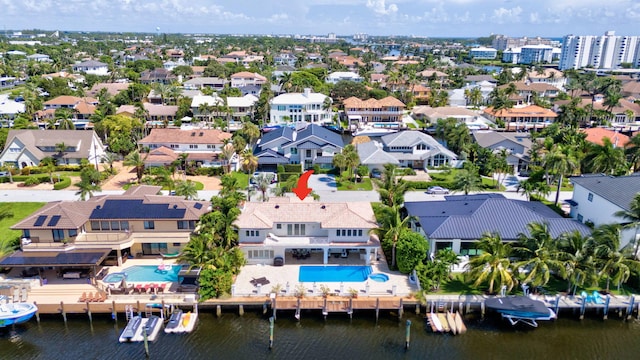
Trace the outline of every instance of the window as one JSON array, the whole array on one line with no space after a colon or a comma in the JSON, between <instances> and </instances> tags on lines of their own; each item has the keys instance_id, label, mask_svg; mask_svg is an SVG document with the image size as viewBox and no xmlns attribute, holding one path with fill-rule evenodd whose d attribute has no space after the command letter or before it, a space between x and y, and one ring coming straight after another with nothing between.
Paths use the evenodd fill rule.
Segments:
<instances>
[{"instance_id":1,"label":"window","mask_svg":"<svg viewBox=\"0 0 640 360\"><path fill-rule=\"evenodd\" d=\"M336 236L339 237L341 236L341 232L338 228L338 230L336 230Z\"/></svg>"},{"instance_id":2,"label":"window","mask_svg":"<svg viewBox=\"0 0 640 360\"><path fill-rule=\"evenodd\" d=\"M154 221L144 221L144 229L155 229L155 225Z\"/></svg>"},{"instance_id":3,"label":"window","mask_svg":"<svg viewBox=\"0 0 640 360\"><path fill-rule=\"evenodd\" d=\"M60 229L54 229L52 230L53 238L54 242L61 242L64 238L64 230Z\"/></svg>"},{"instance_id":4,"label":"window","mask_svg":"<svg viewBox=\"0 0 640 360\"><path fill-rule=\"evenodd\" d=\"M179 148L179 145L175 144L170 144L170 148L172 149L176 149Z\"/></svg>"},{"instance_id":5,"label":"window","mask_svg":"<svg viewBox=\"0 0 640 360\"><path fill-rule=\"evenodd\" d=\"M427 150L427 146L425 144L421 143L416 146L416 150Z\"/></svg>"},{"instance_id":6,"label":"window","mask_svg":"<svg viewBox=\"0 0 640 360\"><path fill-rule=\"evenodd\" d=\"M190 144L189 147L191 149L198 149L198 145L196 144Z\"/></svg>"},{"instance_id":7,"label":"window","mask_svg":"<svg viewBox=\"0 0 640 360\"><path fill-rule=\"evenodd\" d=\"M579 222L583 222L583 215L579 214L577 215L577 219Z\"/></svg>"},{"instance_id":8,"label":"window","mask_svg":"<svg viewBox=\"0 0 640 360\"><path fill-rule=\"evenodd\" d=\"M68 232L68 236L71 237L76 237L77 235L77 229L69 229Z\"/></svg>"},{"instance_id":9,"label":"window","mask_svg":"<svg viewBox=\"0 0 640 360\"><path fill-rule=\"evenodd\" d=\"M291 154L293 155L297 155L298 153L298 149L296 148L291 148Z\"/></svg>"},{"instance_id":10,"label":"window","mask_svg":"<svg viewBox=\"0 0 640 360\"><path fill-rule=\"evenodd\" d=\"M305 224L287 224L287 235L291 236L292 235L305 235L306 233L306 228Z\"/></svg>"},{"instance_id":11,"label":"window","mask_svg":"<svg viewBox=\"0 0 640 360\"><path fill-rule=\"evenodd\" d=\"M593 200L593 193L589 193L588 196L588 201L592 202Z\"/></svg>"},{"instance_id":12,"label":"window","mask_svg":"<svg viewBox=\"0 0 640 360\"><path fill-rule=\"evenodd\" d=\"M192 220L189 221L185 220L180 220L182 221L177 221L177 225L178 229L191 229L191 230L195 229L196 225L196 221Z\"/></svg>"},{"instance_id":13,"label":"window","mask_svg":"<svg viewBox=\"0 0 640 360\"><path fill-rule=\"evenodd\" d=\"M251 259L272 259L274 256L274 251L272 250L249 250L248 253L248 258Z\"/></svg>"},{"instance_id":14,"label":"window","mask_svg":"<svg viewBox=\"0 0 640 360\"><path fill-rule=\"evenodd\" d=\"M111 230L120 230L119 222L117 221L111 221Z\"/></svg>"},{"instance_id":15,"label":"window","mask_svg":"<svg viewBox=\"0 0 640 360\"><path fill-rule=\"evenodd\" d=\"M212 144L207 144L207 149L216 149L216 146Z\"/></svg>"},{"instance_id":16,"label":"window","mask_svg":"<svg viewBox=\"0 0 640 360\"><path fill-rule=\"evenodd\" d=\"M358 236L361 237L363 233L364 232L360 229L359 231L358 229Z\"/></svg>"},{"instance_id":17,"label":"window","mask_svg":"<svg viewBox=\"0 0 640 360\"><path fill-rule=\"evenodd\" d=\"M476 250L475 243L473 242L461 242L460 249L460 255L466 255L473 256L480 255L481 251L477 249Z\"/></svg>"},{"instance_id":18,"label":"window","mask_svg":"<svg viewBox=\"0 0 640 360\"><path fill-rule=\"evenodd\" d=\"M26 238L30 238L30 230L25 229L24 231L23 229L23 236L21 237Z\"/></svg>"},{"instance_id":19,"label":"window","mask_svg":"<svg viewBox=\"0 0 640 360\"><path fill-rule=\"evenodd\" d=\"M260 232L257 230L246 230L246 236L253 237L258 237L260 236Z\"/></svg>"},{"instance_id":20,"label":"window","mask_svg":"<svg viewBox=\"0 0 640 360\"><path fill-rule=\"evenodd\" d=\"M111 230L110 226L110 222L108 221L101 221L101 230L104 231L106 230L107 231Z\"/></svg>"},{"instance_id":21,"label":"window","mask_svg":"<svg viewBox=\"0 0 640 360\"><path fill-rule=\"evenodd\" d=\"M276 229L281 229L282 228L282 224L276 224Z\"/></svg>"},{"instance_id":22,"label":"window","mask_svg":"<svg viewBox=\"0 0 640 360\"><path fill-rule=\"evenodd\" d=\"M129 229L129 225L128 221L121 221L120 224L121 231L122 230L128 231Z\"/></svg>"},{"instance_id":23,"label":"window","mask_svg":"<svg viewBox=\"0 0 640 360\"><path fill-rule=\"evenodd\" d=\"M100 222L98 221L91 221L91 230L96 231L100 230Z\"/></svg>"},{"instance_id":24,"label":"window","mask_svg":"<svg viewBox=\"0 0 640 360\"><path fill-rule=\"evenodd\" d=\"M311 157L312 155L312 151L310 150L306 150L305 154L307 154L304 156L308 157Z\"/></svg>"}]
</instances>

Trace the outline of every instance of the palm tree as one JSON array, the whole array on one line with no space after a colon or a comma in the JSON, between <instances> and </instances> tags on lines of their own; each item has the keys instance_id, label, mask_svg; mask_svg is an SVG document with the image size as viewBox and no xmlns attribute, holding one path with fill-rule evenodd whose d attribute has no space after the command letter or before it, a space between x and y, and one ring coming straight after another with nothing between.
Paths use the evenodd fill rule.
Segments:
<instances>
[{"instance_id":1,"label":"palm tree","mask_svg":"<svg viewBox=\"0 0 640 360\"><path fill-rule=\"evenodd\" d=\"M127 155L124 160L123 164L126 166L132 166L136 169L137 181L139 185L143 176L145 168L145 162L146 156L142 157L139 151L135 150Z\"/></svg>"},{"instance_id":2,"label":"palm tree","mask_svg":"<svg viewBox=\"0 0 640 360\"><path fill-rule=\"evenodd\" d=\"M245 137L251 148L252 146L256 144L254 143L259 139L261 134L260 131L259 127L253 123L248 121L245 121L241 130L242 135Z\"/></svg>"},{"instance_id":3,"label":"palm tree","mask_svg":"<svg viewBox=\"0 0 640 360\"><path fill-rule=\"evenodd\" d=\"M524 283L531 283L534 288L546 285L550 278L550 273L553 271L563 278L566 278L566 272L565 263L560 259L557 247L557 241L551 237L548 224L538 223L531 223L526 226L529 234L521 233L518 236L519 241L514 250L521 255L522 260L514 266L519 269L522 268L527 272L525 278L521 280Z\"/></svg>"},{"instance_id":4,"label":"palm tree","mask_svg":"<svg viewBox=\"0 0 640 360\"><path fill-rule=\"evenodd\" d=\"M63 142L59 143L56 143L55 146L55 150L59 159L62 159L66 153L67 149L67 145ZM66 165L67 161L65 158L65 163Z\"/></svg>"},{"instance_id":5,"label":"palm tree","mask_svg":"<svg viewBox=\"0 0 640 360\"><path fill-rule=\"evenodd\" d=\"M569 146L563 146L559 144L555 144L549 152L544 157L542 166L548 174L554 174L556 177L558 182L556 191L555 204L558 205L560 191L564 175L571 175L579 166L578 162ZM549 179L548 175L546 179Z\"/></svg>"},{"instance_id":6,"label":"palm tree","mask_svg":"<svg viewBox=\"0 0 640 360\"><path fill-rule=\"evenodd\" d=\"M93 183L89 181L85 181L84 180L74 185L79 188L75 195L79 195L81 201L86 201L87 197L89 198L93 197L94 193L94 192L98 192L101 191L101 187L97 184Z\"/></svg>"},{"instance_id":7,"label":"palm tree","mask_svg":"<svg viewBox=\"0 0 640 360\"><path fill-rule=\"evenodd\" d=\"M625 146L625 153L628 157L629 161L632 165L633 172L639 171L640 167L640 133L631 138L629 142Z\"/></svg>"},{"instance_id":8,"label":"palm tree","mask_svg":"<svg viewBox=\"0 0 640 360\"><path fill-rule=\"evenodd\" d=\"M634 236L632 240L632 244L634 244L634 258L637 259L638 253L638 249L640 244L638 241L638 235L640 228L640 193L637 193L631 201L630 205L628 210L621 210L615 213L614 215L623 219L628 222L622 226L625 229L634 228L635 230Z\"/></svg>"},{"instance_id":9,"label":"palm tree","mask_svg":"<svg viewBox=\"0 0 640 360\"><path fill-rule=\"evenodd\" d=\"M109 170L109 173L113 175L114 174L114 170L113 165L119 159L119 155L115 153L109 152L107 152L102 156L101 161L105 163Z\"/></svg>"},{"instance_id":10,"label":"palm tree","mask_svg":"<svg viewBox=\"0 0 640 360\"><path fill-rule=\"evenodd\" d=\"M228 174L231 170L231 159L232 161L234 154L235 156L235 149L231 143L228 143L222 147L222 150L220 156L224 161L224 172Z\"/></svg>"},{"instance_id":11,"label":"palm tree","mask_svg":"<svg viewBox=\"0 0 640 360\"><path fill-rule=\"evenodd\" d=\"M375 182L378 187L378 191L382 204L392 207L402 205L404 202L404 195L408 189L408 183L397 179L395 173L397 166L390 164L385 164L383 174L382 172L381 180L374 179Z\"/></svg>"},{"instance_id":12,"label":"palm tree","mask_svg":"<svg viewBox=\"0 0 640 360\"><path fill-rule=\"evenodd\" d=\"M12 172L15 167L14 163L10 162L4 162L4 163L0 169L6 171L9 178L9 181L12 185L13 183L13 176Z\"/></svg>"},{"instance_id":13,"label":"palm tree","mask_svg":"<svg viewBox=\"0 0 640 360\"><path fill-rule=\"evenodd\" d=\"M488 281L489 293L494 293L494 289L506 286L509 291L516 285L517 281L511 269L511 263L510 258L512 251L511 245L502 241L500 234L496 232L483 234L482 238L476 242L476 248L481 250L481 254L470 259L466 273L468 281L473 281L473 286L477 287Z\"/></svg>"},{"instance_id":14,"label":"palm tree","mask_svg":"<svg viewBox=\"0 0 640 360\"><path fill-rule=\"evenodd\" d=\"M178 196L183 196L187 200L192 200L197 198L198 192L196 187L196 183L190 180L185 181L181 181L177 183L175 193Z\"/></svg>"},{"instance_id":15,"label":"palm tree","mask_svg":"<svg viewBox=\"0 0 640 360\"><path fill-rule=\"evenodd\" d=\"M620 226L617 224L607 224L597 227L592 234L592 242L591 246L599 272L600 277L606 277L607 281L606 290L609 291L611 279L620 288L621 284L627 281L631 272L640 270L640 263L632 258L633 254L629 251L624 249L620 251Z\"/></svg>"},{"instance_id":16,"label":"palm tree","mask_svg":"<svg viewBox=\"0 0 640 360\"><path fill-rule=\"evenodd\" d=\"M587 244L590 241L588 237L583 236L578 230L572 232L562 234L558 240L559 256L565 264L567 284L567 293L576 293L571 291L572 287L581 286L585 284L594 284L597 280L597 275L594 260L592 255L588 250Z\"/></svg>"},{"instance_id":17,"label":"palm tree","mask_svg":"<svg viewBox=\"0 0 640 360\"><path fill-rule=\"evenodd\" d=\"M248 174L252 174L257 169L258 165L258 159L253 153L252 149L247 148L243 152L241 156L241 165L242 169L246 171Z\"/></svg>"},{"instance_id":18,"label":"palm tree","mask_svg":"<svg viewBox=\"0 0 640 360\"><path fill-rule=\"evenodd\" d=\"M393 207L385 206L381 208L379 222L381 226L373 230L383 241L391 241L392 245L392 259L391 268L396 268L396 246L401 233L404 231L409 231L408 225L415 217L408 217L402 218L399 204Z\"/></svg>"},{"instance_id":19,"label":"palm tree","mask_svg":"<svg viewBox=\"0 0 640 360\"><path fill-rule=\"evenodd\" d=\"M341 153L334 155L334 165L341 165L350 170L349 176L355 183L355 170L360 163L360 159L355 146L351 144L344 147ZM338 156L336 161L335 157ZM339 168L342 166L338 166Z\"/></svg>"},{"instance_id":20,"label":"palm tree","mask_svg":"<svg viewBox=\"0 0 640 360\"><path fill-rule=\"evenodd\" d=\"M38 166L44 168L49 175L50 177L50 183L54 185L53 174L54 170L55 172L56 166L56 161L54 158L50 157L44 157L40 162Z\"/></svg>"},{"instance_id":21,"label":"palm tree","mask_svg":"<svg viewBox=\"0 0 640 360\"><path fill-rule=\"evenodd\" d=\"M255 187L261 192L262 196L262 200L263 202L268 200L267 192L268 192L270 184L272 183L273 178L273 174L269 173L265 173L263 172L254 177Z\"/></svg>"},{"instance_id":22,"label":"palm tree","mask_svg":"<svg viewBox=\"0 0 640 360\"><path fill-rule=\"evenodd\" d=\"M628 167L625 156L624 149L613 144L609 138L606 137L602 139L603 145L593 144L591 145L587 154L587 161L591 166L593 172L613 175L624 170L628 169Z\"/></svg>"},{"instance_id":23,"label":"palm tree","mask_svg":"<svg viewBox=\"0 0 640 360\"><path fill-rule=\"evenodd\" d=\"M460 170L454 177L454 190L462 191L466 195L473 191L477 191L481 190L481 179L477 169L473 166L469 167L470 168Z\"/></svg>"}]
</instances>

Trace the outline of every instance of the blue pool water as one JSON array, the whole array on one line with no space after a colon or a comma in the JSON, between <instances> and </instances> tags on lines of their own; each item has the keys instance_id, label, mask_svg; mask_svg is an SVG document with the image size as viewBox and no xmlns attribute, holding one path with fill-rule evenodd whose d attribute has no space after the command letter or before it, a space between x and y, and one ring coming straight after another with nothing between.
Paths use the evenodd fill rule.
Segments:
<instances>
[{"instance_id":1,"label":"blue pool water","mask_svg":"<svg viewBox=\"0 0 640 360\"><path fill-rule=\"evenodd\" d=\"M389 280L389 279L388 275L380 273L376 273L369 275L369 279L370 279L377 282L385 282Z\"/></svg>"},{"instance_id":2,"label":"blue pool water","mask_svg":"<svg viewBox=\"0 0 640 360\"><path fill-rule=\"evenodd\" d=\"M181 268L181 266L172 265L170 269L162 270L155 265L136 265L124 269L123 272L127 274L126 280L130 282L174 282L178 281L178 274Z\"/></svg>"},{"instance_id":3,"label":"blue pool water","mask_svg":"<svg viewBox=\"0 0 640 360\"><path fill-rule=\"evenodd\" d=\"M372 272L372 268L369 266L301 266L299 272L299 282L364 282Z\"/></svg>"},{"instance_id":4,"label":"blue pool water","mask_svg":"<svg viewBox=\"0 0 640 360\"><path fill-rule=\"evenodd\" d=\"M123 279L127 279L125 274L121 272L116 272L118 273L112 273L107 275L102 281L106 283L110 283L115 284L120 283Z\"/></svg>"}]
</instances>

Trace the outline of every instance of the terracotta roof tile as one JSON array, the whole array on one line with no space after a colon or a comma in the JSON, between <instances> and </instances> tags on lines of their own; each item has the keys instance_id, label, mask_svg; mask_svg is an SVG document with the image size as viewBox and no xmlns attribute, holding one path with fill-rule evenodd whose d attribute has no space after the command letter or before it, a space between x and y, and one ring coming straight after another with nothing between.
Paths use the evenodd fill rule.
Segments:
<instances>
[{"instance_id":1,"label":"terracotta roof tile","mask_svg":"<svg viewBox=\"0 0 640 360\"><path fill-rule=\"evenodd\" d=\"M615 146L620 147L624 147L630 140L629 136L610 130L602 128L589 128L587 129L582 129L581 132L587 133L586 141L599 145L603 145L603 140L606 136Z\"/></svg>"},{"instance_id":2,"label":"terracotta roof tile","mask_svg":"<svg viewBox=\"0 0 640 360\"><path fill-rule=\"evenodd\" d=\"M159 129L152 129L150 134L138 142L141 144L159 144L163 143L186 144L222 144L223 140L231 138L231 134L215 129L195 129L191 130L173 129L169 128L163 129L157 128Z\"/></svg>"}]
</instances>

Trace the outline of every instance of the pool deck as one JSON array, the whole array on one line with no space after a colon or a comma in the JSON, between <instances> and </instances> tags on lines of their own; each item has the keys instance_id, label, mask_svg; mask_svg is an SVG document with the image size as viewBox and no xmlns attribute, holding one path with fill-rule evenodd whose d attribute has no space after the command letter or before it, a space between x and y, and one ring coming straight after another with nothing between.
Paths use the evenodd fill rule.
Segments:
<instances>
[{"instance_id":1,"label":"pool deck","mask_svg":"<svg viewBox=\"0 0 640 360\"><path fill-rule=\"evenodd\" d=\"M320 254L315 254L304 260L297 260L287 256L285 266L277 267L270 265L248 265L243 267L234 284L233 296L261 296L268 295L275 286L280 285L281 289L280 295L293 295L297 287L300 283L298 279L300 266L323 266ZM330 288L332 294L348 295L350 287L358 291L360 296L405 296L418 291L417 285L409 283L407 275L394 271L390 271L383 257L378 261L372 261L372 273L383 273L389 276L389 281L383 282L369 280L361 282L316 282L314 291L314 282L301 283L306 289L309 296L321 295L320 286L324 284ZM328 266L348 265L353 266L365 266L364 261L357 259L354 253L348 258L330 258ZM269 284L260 287L252 285L251 280L263 277L269 280ZM395 285L395 295L393 292Z\"/></svg>"}]
</instances>

